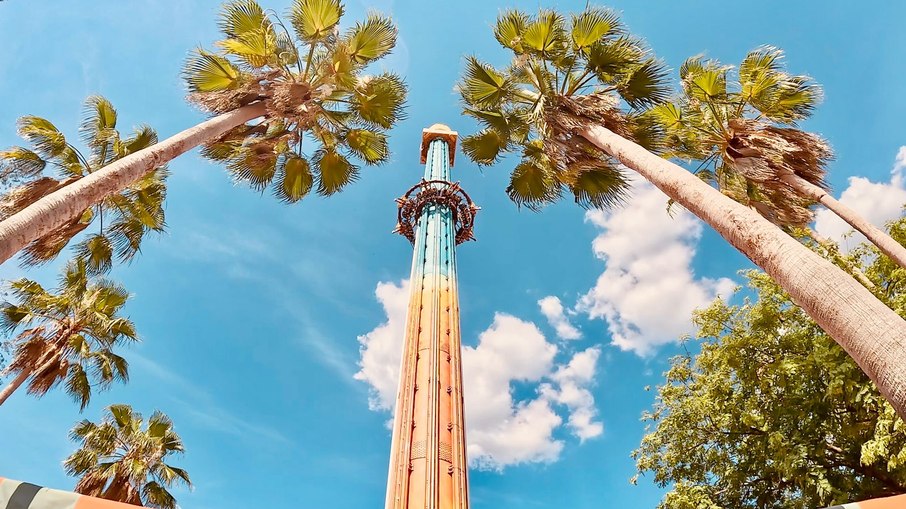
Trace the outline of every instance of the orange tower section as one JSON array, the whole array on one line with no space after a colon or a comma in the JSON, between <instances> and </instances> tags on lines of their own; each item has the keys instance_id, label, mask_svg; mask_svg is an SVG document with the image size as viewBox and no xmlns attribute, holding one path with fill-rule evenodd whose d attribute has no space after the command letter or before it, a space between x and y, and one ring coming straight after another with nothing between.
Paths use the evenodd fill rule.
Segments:
<instances>
[{"instance_id":1,"label":"orange tower section","mask_svg":"<svg viewBox=\"0 0 906 509\"><path fill-rule=\"evenodd\" d=\"M454 158L457 134L444 125L436 124L422 132L421 158L426 167L423 180L398 199L398 223L395 232L406 236L414 245L410 299L393 431L386 502L386 509L468 509L469 503L462 379L460 330L455 251L456 245L472 239L472 225L477 208L458 184L450 182L450 171Z\"/></svg>"}]
</instances>

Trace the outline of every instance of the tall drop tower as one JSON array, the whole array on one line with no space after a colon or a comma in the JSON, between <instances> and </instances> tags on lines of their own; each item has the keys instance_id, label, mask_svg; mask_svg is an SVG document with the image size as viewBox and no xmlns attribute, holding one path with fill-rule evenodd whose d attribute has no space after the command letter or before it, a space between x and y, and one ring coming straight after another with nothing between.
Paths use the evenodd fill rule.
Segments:
<instances>
[{"instance_id":1,"label":"tall drop tower","mask_svg":"<svg viewBox=\"0 0 906 509\"><path fill-rule=\"evenodd\" d=\"M442 123L423 130L420 161L425 165L424 179L398 200L398 224L394 231L408 238L414 244L410 299L407 317L399 386L394 420L386 503L386 509L468 509L469 503L462 379L460 325L455 252L456 245L474 239L471 231L477 208L458 184L450 181L450 169L453 165L458 134Z\"/></svg>"}]
</instances>

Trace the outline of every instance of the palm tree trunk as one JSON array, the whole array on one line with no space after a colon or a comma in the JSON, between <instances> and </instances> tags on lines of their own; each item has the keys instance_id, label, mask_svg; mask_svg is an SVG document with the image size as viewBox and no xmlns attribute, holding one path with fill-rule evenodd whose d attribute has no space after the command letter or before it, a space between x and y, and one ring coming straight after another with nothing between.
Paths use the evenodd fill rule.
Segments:
<instances>
[{"instance_id":1,"label":"palm tree trunk","mask_svg":"<svg viewBox=\"0 0 906 509\"><path fill-rule=\"evenodd\" d=\"M667 195L707 223L736 248L772 277L810 317L832 337L856 362L889 401L901 418L906 418L906 321L873 296L870 292L841 269L786 234L754 211L736 202L700 180L691 173L598 125L592 125L579 132L583 137L641 175Z\"/></svg>"},{"instance_id":2,"label":"palm tree trunk","mask_svg":"<svg viewBox=\"0 0 906 509\"><path fill-rule=\"evenodd\" d=\"M0 406L28 379L31 375L36 375L41 373L49 367L54 360L52 357L53 350L44 353L36 363L40 367L30 370L24 370L19 373L16 378L0 391Z\"/></svg>"},{"instance_id":3,"label":"palm tree trunk","mask_svg":"<svg viewBox=\"0 0 906 509\"><path fill-rule=\"evenodd\" d=\"M881 251L901 267L906 268L906 247L900 244L879 228L871 224L852 209L837 200L823 189L793 174L787 174L780 177L781 181L787 184L800 193L823 205L861 233Z\"/></svg>"},{"instance_id":4,"label":"palm tree trunk","mask_svg":"<svg viewBox=\"0 0 906 509\"><path fill-rule=\"evenodd\" d=\"M837 245L831 240L821 235L812 228L807 228L809 236L823 248L828 255L832 253L838 252ZM860 268L854 265L849 265L849 270L851 270L854 277L864 286L869 289L875 289L876 285L870 280Z\"/></svg>"},{"instance_id":5,"label":"palm tree trunk","mask_svg":"<svg viewBox=\"0 0 906 509\"><path fill-rule=\"evenodd\" d=\"M71 220L88 208L102 201L105 197L121 191L152 170L165 164L180 155L203 143L216 139L229 130L250 120L265 115L264 103L254 103L210 119L154 145L123 158L93 173L38 200L19 212L0 222L0 263L4 262L30 243Z\"/></svg>"},{"instance_id":6,"label":"palm tree trunk","mask_svg":"<svg viewBox=\"0 0 906 509\"><path fill-rule=\"evenodd\" d=\"M0 405L2 405L30 376L32 372L30 371L23 371L18 374L16 378L0 391Z\"/></svg>"}]
</instances>

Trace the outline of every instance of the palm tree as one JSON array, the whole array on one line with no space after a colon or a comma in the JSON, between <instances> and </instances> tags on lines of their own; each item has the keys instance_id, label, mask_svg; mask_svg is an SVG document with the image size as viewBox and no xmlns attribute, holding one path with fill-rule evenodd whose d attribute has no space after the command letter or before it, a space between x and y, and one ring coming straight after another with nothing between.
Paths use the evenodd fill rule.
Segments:
<instances>
[{"instance_id":1,"label":"palm tree","mask_svg":"<svg viewBox=\"0 0 906 509\"><path fill-rule=\"evenodd\" d=\"M191 481L185 470L169 465L164 461L172 454L184 452L182 440L174 430L172 421L161 412L155 411L145 424L141 414L134 412L130 406L122 404L108 406L107 413L99 424L84 420L77 424L70 433L71 439L80 442L80 448L63 462L68 475L80 477L75 489L77 493L134 505L164 509L177 509L176 501L168 489L177 483L191 487Z\"/></svg>"},{"instance_id":2,"label":"palm tree","mask_svg":"<svg viewBox=\"0 0 906 509\"><path fill-rule=\"evenodd\" d=\"M205 156L224 163L235 178L261 191L270 186L278 199L292 203L304 198L316 184L319 195L333 195L355 180L360 168L352 161L359 160L368 165L379 164L388 158L387 132L403 115L406 88L402 79L390 72L367 76L366 69L393 49L398 31L390 18L372 14L343 32L337 28L344 11L341 0L294 0L289 15L292 32L280 19L253 0L236 0L223 6L219 24L225 38L217 42L215 51L199 49L189 58L184 71L191 103L216 116L147 149L135 153L36 201L0 223L0 262L7 260L25 245L72 220L85 209L133 183L154 168L203 143Z\"/></svg>"},{"instance_id":3,"label":"palm tree","mask_svg":"<svg viewBox=\"0 0 906 509\"><path fill-rule=\"evenodd\" d=\"M813 220L812 203L821 203L859 231L902 267L906 268L906 248L830 195L825 180L827 164L832 157L830 146L820 136L794 128L797 122L808 118L820 98L820 89L807 75L790 75L783 70L783 50L765 45L748 53L741 63L734 79L730 75L732 68L699 56L688 59L681 67L680 74L683 94L676 102L659 105L651 111L664 127L673 156L701 162L696 174L735 200L751 206L770 220L782 226L804 227Z\"/></svg>"},{"instance_id":4,"label":"palm tree","mask_svg":"<svg viewBox=\"0 0 906 509\"><path fill-rule=\"evenodd\" d=\"M157 133L146 125L138 126L131 135L124 138L116 128L117 112L106 98L92 95L86 100L80 134L88 150L84 153L69 142L53 123L41 117L25 116L18 120L18 134L31 144L33 149L17 146L0 152L0 187L8 188L0 203L0 219L4 219L20 211L38 199L81 180L102 168L157 143ZM53 260L73 238L94 223L98 231L85 237L76 247L76 252L87 260L89 269L101 273L111 268L114 255L122 261L128 261L139 251L142 238L149 231L164 231L164 203L166 192L165 180L168 173L165 166L157 166L137 180L90 206L86 206L64 223L31 242L24 249L23 264L31 266ZM60 178L44 175L51 166Z\"/></svg>"},{"instance_id":5,"label":"palm tree","mask_svg":"<svg viewBox=\"0 0 906 509\"><path fill-rule=\"evenodd\" d=\"M514 55L510 65L499 69L470 57L459 88L465 105L465 114L477 119L484 129L463 139L463 150L480 165L494 163L503 153L520 151L522 158L513 171L508 192L517 204L539 206L557 199L568 188L581 205L603 208L618 202L626 195L625 172L631 169L656 186L671 199L699 217L777 281L808 314L855 359L902 416L906 416L906 322L843 271L801 244L751 209L732 200L681 167L645 149L658 147L657 124L645 107L659 104L670 95L663 83L664 70L635 37L629 35L613 12L591 6L568 20L554 11L541 11L535 17L516 10L501 14L493 30L498 41Z\"/></svg>"},{"instance_id":6,"label":"palm tree","mask_svg":"<svg viewBox=\"0 0 906 509\"><path fill-rule=\"evenodd\" d=\"M108 280L89 276L86 263L78 257L66 266L56 292L49 292L36 282L23 278L10 283L12 296L16 302L4 302L0 308L0 327L9 335L21 331L12 341L13 356L6 370L13 377L12 381L0 391L0 406L4 403L14 391L27 382L28 393L40 397L62 382L67 393L80 404L81 411L89 404L93 389L105 390L114 382L128 380L128 362L112 350L120 344L137 340L134 324L128 319L118 315L128 298L128 293L124 288Z\"/></svg>"}]
</instances>

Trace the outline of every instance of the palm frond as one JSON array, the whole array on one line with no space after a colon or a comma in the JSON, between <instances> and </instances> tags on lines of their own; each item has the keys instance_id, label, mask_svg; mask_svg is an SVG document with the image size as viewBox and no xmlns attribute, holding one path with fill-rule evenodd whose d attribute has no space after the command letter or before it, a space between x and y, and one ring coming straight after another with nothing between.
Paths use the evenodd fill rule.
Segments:
<instances>
[{"instance_id":1,"label":"palm frond","mask_svg":"<svg viewBox=\"0 0 906 509\"><path fill-rule=\"evenodd\" d=\"M369 124L387 129L405 117L404 107L407 91L406 86L401 77L391 73L385 73L377 76L362 78L351 93L350 111Z\"/></svg>"},{"instance_id":2,"label":"palm frond","mask_svg":"<svg viewBox=\"0 0 906 509\"><path fill-rule=\"evenodd\" d=\"M380 131L367 129L356 128L350 130L346 133L345 140L347 146L354 155L361 159L367 164L378 164L386 161L389 156L389 148L386 135Z\"/></svg>"},{"instance_id":3,"label":"palm frond","mask_svg":"<svg viewBox=\"0 0 906 509\"><path fill-rule=\"evenodd\" d=\"M504 137L495 129L485 129L477 133L467 136L462 139L462 150L468 157L479 165L488 166L496 163L500 156L507 148L508 140Z\"/></svg>"},{"instance_id":4,"label":"palm frond","mask_svg":"<svg viewBox=\"0 0 906 509\"><path fill-rule=\"evenodd\" d=\"M310 44L324 40L333 34L333 32L344 12L344 8L339 0L294 0L290 15L291 23L300 39Z\"/></svg>"},{"instance_id":5,"label":"palm frond","mask_svg":"<svg viewBox=\"0 0 906 509\"><path fill-rule=\"evenodd\" d=\"M459 86L459 90L467 104L481 109L494 108L513 93L513 88L508 79L501 73L488 64L483 63L473 56L469 56L466 60L466 68L461 82Z\"/></svg>"},{"instance_id":6,"label":"palm frond","mask_svg":"<svg viewBox=\"0 0 906 509\"><path fill-rule=\"evenodd\" d=\"M510 199L518 206L524 206L535 212L545 205L554 202L561 197L562 185L558 182L552 169L546 165L530 159L524 158L513 171L506 192Z\"/></svg>"},{"instance_id":7,"label":"palm frond","mask_svg":"<svg viewBox=\"0 0 906 509\"><path fill-rule=\"evenodd\" d=\"M0 186L12 186L20 183L24 180L29 180L39 176L46 166L47 162L36 153L23 147L15 146L0 152Z\"/></svg>"},{"instance_id":8,"label":"palm frond","mask_svg":"<svg viewBox=\"0 0 906 509\"><path fill-rule=\"evenodd\" d=\"M294 203L305 197L310 191L313 185L314 177L307 159L293 155L287 157L283 163L278 173L277 184L274 190L274 194L282 201L289 203Z\"/></svg>"},{"instance_id":9,"label":"palm frond","mask_svg":"<svg viewBox=\"0 0 906 509\"><path fill-rule=\"evenodd\" d=\"M555 11L549 10L543 10L526 27L522 37L523 44L526 49L544 56L550 56L563 52L567 37L563 17Z\"/></svg>"},{"instance_id":10,"label":"palm frond","mask_svg":"<svg viewBox=\"0 0 906 509\"><path fill-rule=\"evenodd\" d=\"M49 121L43 118L35 116L24 116L18 119L17 124L18 134L24 139L30 142L35 148L37 153L46 159L59 157L65 153L69 147L68 142L63 134Z\"/></svg>"},{"instance_id":11,"label":"palm frond","mask_svg":"<svg viewBox=\"0 0 906 509\"><path fill-rule=\"evenodd\" d=\"M272 31L272 25L262 7L254 0L234 0L223 5L219 15L218 26L225 35L231 38L242 38L248 34L261 32Z\"/></svg>"},{"instance_id":12,"label":"palm frond","mask_svg":"<svg viewBox=\"0 0 906 509\"><path fill-rule=\"evenodd\" d=\"M504 12L499 15L494 27L494 34L496 39L502 46L511 50L518 54L524 53L522 38L526 27L529 21L528 15L516 9L511 9Z\"/></svg>"},{"instance_id":13,"label":"palm frond","mask_svg":"<svg viewBox=\"0 0 906 509\"><path fill-rule=\"evenodd\" d=\"M695 56L686 60L680 68L680 77L682 85L687 95L694 98L704 100L723 99L727 94L727 74L731 66L722 66L714 60L705 60L703 56Z\"/></svg>"},{"instance_id":14,"label":"palm frond","mask_svg":"<svg viewBox=\"0 0 906 509\"><path fill-rule=\"evenodd\" d=\"M242 73L227 59L199 48L194 53L187 62L184 68L183 75L191 92L199 93L232 90L239 88L242 82Z\"/></svg>"},{"instance_id":15,"label":"palm frond","mask_svg":"<svg viewBox=\"0 0 906 509\"><path fill-rule=\"evenodd\" d=\"M86 238L77 244L75 250L77 256L85 260L87 271L91 274L99 274L107 272L112 268L113 254L113 247L109 238L102 234L95 234Z\"/></svg>"},{"instance_id":16,"label":"palm frond","mask_svg":"<svg viewBox=\"0 0 906 509\"><path fill-rule=\"evenodd\" d=\"M667 70L664 63L650 57L630 73L627 79L618 85L617 89L623 99L633 107L650 106L667 101L670 96L670 90L667 81Z\"/></svg>"},{"instance_id":17,"label":"palm frond","mask_svg":"<svg viewBox=\"0 0 906 509\"><path fill-rule=\"evenodd\" d=\"M625 176L616 168L599 159L596 164L577 169L575 175L570 176L568 186L574 196L576 203L584 208L608 209L623 204L628 194L629 184Z\"/></svg>"},{"instance_id":18,"label":"palm frond","mask_svg":"<svg viewBox=\"0 0 906 509\"><path fill-rule=\"evenodd\" d=\"M391 18L371 13L364 22L359 22L347 32L345 39L347 52L358 64L366 64L384 56L392 50L396 43L397 35L397 29Z\"/></svg>"},{"instance_id":19,"label":"palm frond","mask_svg":"<svg viewBox=\"0 0 906 509\"><path fill-rule=\"evenodd\" d=\"M584 11L572 17L571 37L576 50L584 52L604 37L621 34L623 29L617 14L610 9L588 6Z\"/></svg>"},{"instance_id":20,"label":"palm frond","mask_svg":"<svg viewBox=\"0 0 906 509\"><path fill-rule=\"evenodd\" d=\"M314 161L315 173L318 186L318 193L324 196L329 196L341 191L344 187L358 179L358 167L354 165L343 155L332 149L322 149L315 154Z\"/></svg>"},{"instance_id":21,"label":"palm frond","mask_svg":"<svg viewBox=\"0 0 906 509\"><path fill-rule=\"evenodd\" d=\"M113 145L119 139L119 134L116 129L117 112L109 100L99 95L93 95L86 99L83 109L83 119L79 129L82 140L92 150L93 160L92 165L102 166L106 164L113 151Z\"/></svg>"}]
</instances>

